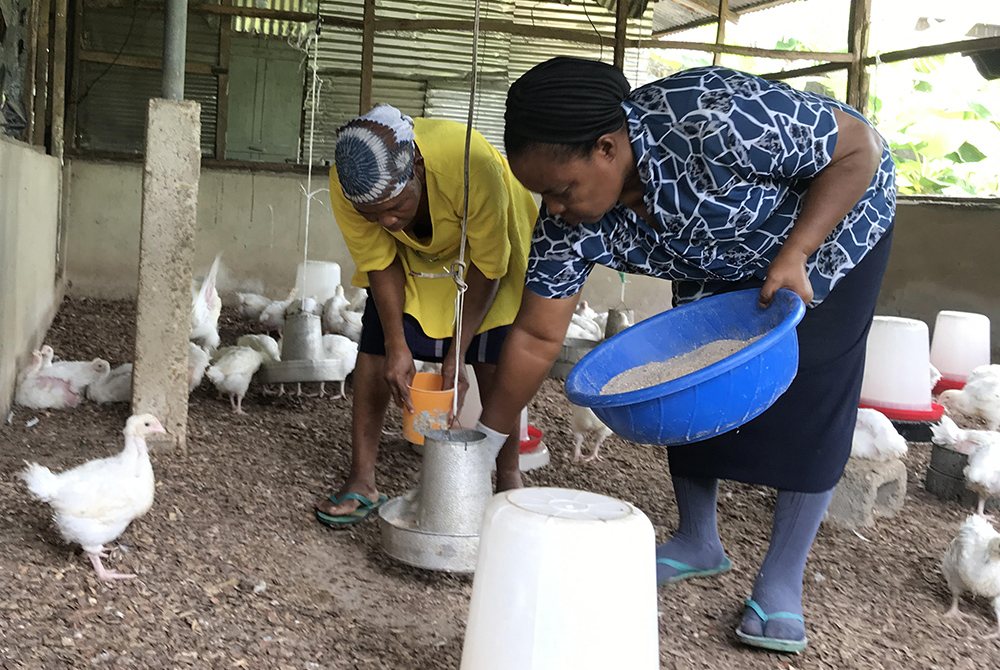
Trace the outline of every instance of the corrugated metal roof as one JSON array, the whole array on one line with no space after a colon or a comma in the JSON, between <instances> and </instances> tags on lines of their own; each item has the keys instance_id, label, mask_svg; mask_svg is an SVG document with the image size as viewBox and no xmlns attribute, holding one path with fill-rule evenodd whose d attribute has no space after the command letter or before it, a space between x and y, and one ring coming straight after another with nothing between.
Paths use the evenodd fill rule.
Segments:
<instances>
[{"instance_id":1,"label":"corrugated metal roof","mask_svg":"<svg viewBox=\"0 0 1000 670\"><path fill-rule=\"evenodd\" d=\"M661 33L666 31L675 32L707 24L716 23L716 17L703 12L690 9L670 0L658 0L653 7L652 33ZM732 12L745 13L789 3L807 0L729 0L729 7Z\"/></svg>"}]
</instances>

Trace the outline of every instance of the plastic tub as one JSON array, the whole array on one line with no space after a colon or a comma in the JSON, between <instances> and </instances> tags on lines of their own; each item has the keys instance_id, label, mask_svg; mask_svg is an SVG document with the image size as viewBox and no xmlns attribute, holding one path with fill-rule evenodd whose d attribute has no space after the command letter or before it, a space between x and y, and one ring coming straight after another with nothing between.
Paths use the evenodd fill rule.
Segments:
<instances>
[{"instance_id":1,"label":"plastic tub","mask_svg":"<svg viewBox=\"0 0 1000 670\"><path fill-rule=\"evenodd\" d=\"M415 412L403 411L403 436L411 443L423 446L425 433L432 430L448 430L448 416L452 406L453 390L442 391L443 379L441 375L430 373L416 373L409 388Z\"/></svg>"},{"instance_id":2,"label":"plastic tub","mask_svg":"<svg viewBox=\"0 0 1000 670\"><path fill-rule=\"evenodd\" d=\"M658 670L659 658L654 529L646 516L630 504L595 493L553 488L526 488L494 495L485 510L460 670L606 670L619 667L631 670Z\"/></svg>"},{"instance_id":3,"label":"plastic tub","mask_svg":"<svg viewBox=\"0 0 1000 670\"><path fill-rule=\"evenodd\" d=\"M306 266L303 261L298 264L296 284L298 298L313 298L322 305L330 298L334 296L337 287L341 282L341 269L338 263L310 260Z\"/></svg>"},{"instance_id":4,"label":"plastic tub","mask_svg":"<svg viewBox=\"0 0 1000 670\"><path fill-rule=\"evenodd\" d=\"M620 437L640 443L667 445L685 444L703 440L740 426L768 408L790 385L798 368L798 349L795 327L805 314L805 306L794 292L779 289L770 308L763 310L757 304L759 290L751 289L709 297L646 319L599 345L576 365L566 380L566 394L572 403L589 408ZM733 355L683 377L651 387L618 394L601 395L601 389L613 377L626 370L652 362L664 361L720 339L748 340L758 336L763 337Z\"/></svg>"},{"instance_id":5,"label":"plastic tub","mask_svg":"<svg viewBox=\"0 0 1000 670\"><path fill-rule=\"evenodd\" d=\"M928 372L930 368L929 351L929 337L927 325L919 320L887 316L875 316L867 341L866 358L861 394L861 406L877 409L891 419L903 421L933 421L939 419L943 410L939 405L932 404Z\"/></svg>"},{"instance_id":6,"label":"plastic tub","mask_svg":"<svg viewBox=\"0 0 1000 670\"><path fill-rule=\"evenodd\" d=\"M930 362L941 372L942 378L935 389L937 393L947 388L961 390L973 368L990 363L990 348L991 326L989 318L982 314L945 310L937 314L930 350Z\"/></svg>"}]
</instances>

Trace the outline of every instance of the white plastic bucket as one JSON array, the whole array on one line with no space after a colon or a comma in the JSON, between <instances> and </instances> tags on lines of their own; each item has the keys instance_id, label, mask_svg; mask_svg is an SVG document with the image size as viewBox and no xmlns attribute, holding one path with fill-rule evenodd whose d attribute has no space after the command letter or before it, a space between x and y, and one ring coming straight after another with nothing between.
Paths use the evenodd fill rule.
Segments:
<instances>
[{"instance_id":1,"label":"white plastic bucket","mask_svg":"<svg viewBox=\"0 0 1000 670\"><path fill-rule=\"evenodd\" d=\"M308 261L308 266L301 261L298 266L296 284L298 298L312 298L323 304L334 295L336 288L341 284L341 268L336 262Z\"/></svg>"},{"instance_id":2,"label":"white plastic bucket","mask_svg":"<svg viewBox=\"0 0 1000 670\"><path fill-rule=\"evenodd\" d=\"M930 351L930 361L939 371L945 380L964 383L973 369L990 363L990 346L991 326L989 318L982 314L945 310L937 314Z\"/></svg>"},{"instance_id":3,"label":"white plastic bucket","mask_svg":"<svg viewBox=\"0 0 1000 670\"><path fill-rule=\"evenodd\" d=\"M861 404L872 407L921 412L932 410L929 371L929 334L927 325L919 320L897 317L875 316L867 341L866 360L861 395Z\"/></svg>"}]
</instances>

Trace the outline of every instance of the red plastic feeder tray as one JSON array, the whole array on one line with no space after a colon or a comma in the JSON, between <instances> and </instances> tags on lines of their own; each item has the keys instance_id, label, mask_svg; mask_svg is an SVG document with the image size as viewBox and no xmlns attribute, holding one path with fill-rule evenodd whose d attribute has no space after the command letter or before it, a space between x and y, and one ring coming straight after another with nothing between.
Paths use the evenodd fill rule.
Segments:
<instances>
[{"instance_id":1,"label":"red plastic feeder tray","mask_svg":"<svg viewBox=\"0 0 1000 670\"><path fill-rule=\"evenodd\" d=\"M931 403L931 410L908 410L882 407L861 403L859 407L877 410L893 421L918 422L934 422L940 420L944 412L944 407L936 403Z\"/></svg>"},{"instance_id":2,"label":"red plastic feeder tray","mask_svg":"<svg viewBox=\"0 0 1000 670\"><path fill-rule=\"evenodd\" d=\"M519 454L530 453L537 449L542 439L543 434L541 430L529 424L527 431L528 433L528 439L520 442Z\"/></svg>"}]
</instances>

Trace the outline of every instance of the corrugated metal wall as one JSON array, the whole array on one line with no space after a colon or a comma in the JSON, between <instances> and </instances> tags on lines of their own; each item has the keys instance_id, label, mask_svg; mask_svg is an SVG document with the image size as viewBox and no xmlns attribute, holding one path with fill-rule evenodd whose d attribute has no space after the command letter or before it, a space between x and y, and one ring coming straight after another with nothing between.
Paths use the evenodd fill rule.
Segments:
<instances>
[{"instance_id":1,"label":"corrugated metal wall","mask_svg":"<svg viewBox=\"0 0 1000 670\"><path fill-rule=\"evenodd\" d=\"M473 125L489 142L504 153L503 136L503 117L505 108L506 92L502 91L477 89L477 101ZM468 122L469 88L429 88L427 92L424 116L431 118L450 119L464 124Z\"/></svg>"}]
</instances>

